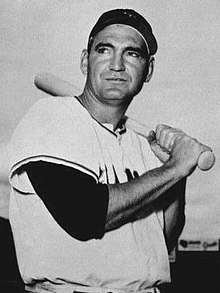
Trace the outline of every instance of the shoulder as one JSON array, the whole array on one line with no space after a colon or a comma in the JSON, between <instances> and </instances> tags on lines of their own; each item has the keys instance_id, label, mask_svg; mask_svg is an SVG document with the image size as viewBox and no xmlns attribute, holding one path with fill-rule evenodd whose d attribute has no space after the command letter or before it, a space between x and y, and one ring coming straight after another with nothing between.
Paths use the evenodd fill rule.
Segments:
<instances>
[{"instance_id":1,"label":"shoulder","mask_svg":"<svg viewBox=\"0 0 220 293\"><path fill-rule=\"evenodd\" d=\"M14 132L22 131L29 132L37 131L36 132L45 130L46 131L51 131L63 127L64 129L73 128L78 125L84 125L86 120L87 112L78 101L75 97L47 97L38 100L31 106L19 122Z\"/></svg>"},{"instance_id":2,"label":"shoulder","mask_svg":"<svg viewBox=\"0 0 220 293\"><path fill-rule=\"evenodd\" d=\"M96 138L91 121L91 117L82 105L78 101L78 100L71 97L50 97L44 99L38 100L29 110L17 126L10 140L10 146L11 166L16 166L20 164L19 166L27 161L40 159L61 162L65 164L73 164L73 162L92 170L96 170L93 153L95 149L91 148L91 142L94 142L92 146L95 146L95 138Z\"/></svg>"},{"instance_id":3,"label":"shoulder","mask_svg":"<svg viewBox=\"0 0 220 293\"><path fill-rule=\"evenodd\" d=\"M42 116L49 113L53 116L58 113L60 114L64 113L67 114L70 112L72 114L81 112L83 110L81 105L76 98L72 97L61 97L57 96L59 97L48 97L37 100L29 109L24 117L28 116L32 116L32 117L36 115L39 117L39 115ZM49 119L52 116L48 116Z\"/></svg>"},{"instance_id":4,"label":"shoulder","mask_svg":"<svg viewBox=\"0 0 220 293\"><path fill-rule=\"evenodd\" d=\"M20 144L24 147L31 144L32 148L34 143L40 145L46 145L46 142L56 145L62 142L80 141L81 139L80 133L88 134L91 129L90 124L91 117L82 105L78 101L78 100L72 97L50 97L37 100L26 113L15 128L11 138L11 143L15 144Z\"/></svg>"}]
</instances>

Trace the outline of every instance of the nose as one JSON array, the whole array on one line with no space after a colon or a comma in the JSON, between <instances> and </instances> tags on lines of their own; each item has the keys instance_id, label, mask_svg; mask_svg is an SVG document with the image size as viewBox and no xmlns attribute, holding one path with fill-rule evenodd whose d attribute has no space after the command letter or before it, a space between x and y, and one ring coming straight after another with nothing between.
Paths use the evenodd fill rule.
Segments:
<instances>
[{"instance_id":1,"label":"nose","mask_svg":"<svg viewBox=\"0 0 220 293\"><path fill-rule=\"evenodd\" d=\"M125 69L124 62L122 54L118 53L115 53L112 57L110 61L110 70L117 71L124 71Z\"/></svg>"}]
</instances>

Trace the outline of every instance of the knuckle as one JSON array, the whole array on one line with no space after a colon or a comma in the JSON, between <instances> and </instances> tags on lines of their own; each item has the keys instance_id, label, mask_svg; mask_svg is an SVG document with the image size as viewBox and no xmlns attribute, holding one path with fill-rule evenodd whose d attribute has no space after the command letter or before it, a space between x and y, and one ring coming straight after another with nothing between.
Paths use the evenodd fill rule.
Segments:
<instances>
[{"instance_id":1,"label":"knuckle","mask_svg":"<svg viewBox=\"0 0 220 293\"><path fill-rule=\"evenodd\" d=\"M162 124L158 124L156 127L156 132L161 132L161 131L164 127L164 125Z\"/></svg>"},{"instance_id":2,"label":"knuckle","mask_svg":"<svg viewBox=\"0 0 220 293\"><path fill-rule=\"evenodd\" d=\"M161 123L157 125L156 128L157 129L159 130L170 129L171 127L167 125Z\"/></svg>"}]
</instances>

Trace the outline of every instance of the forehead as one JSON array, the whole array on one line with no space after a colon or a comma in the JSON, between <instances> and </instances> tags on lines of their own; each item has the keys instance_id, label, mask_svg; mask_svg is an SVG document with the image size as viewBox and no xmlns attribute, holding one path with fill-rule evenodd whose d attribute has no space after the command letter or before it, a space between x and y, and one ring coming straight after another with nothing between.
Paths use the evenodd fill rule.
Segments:
<instances>
[{"instance_id":1,"label":"forehead","mask_svg":"<svg viewBox=\"0 0 220 293\"><path fill-rule=\"evenodd\" d=\"M101 41L104 42L112 42L125 43L130 46L134 45L136 46L143 47L145 46L145 42L141 35L133 28L127 25L121 24L114 24L106 27L97 34L94 38L94 44L96 44Z\"/></svg>"}]
</instances>

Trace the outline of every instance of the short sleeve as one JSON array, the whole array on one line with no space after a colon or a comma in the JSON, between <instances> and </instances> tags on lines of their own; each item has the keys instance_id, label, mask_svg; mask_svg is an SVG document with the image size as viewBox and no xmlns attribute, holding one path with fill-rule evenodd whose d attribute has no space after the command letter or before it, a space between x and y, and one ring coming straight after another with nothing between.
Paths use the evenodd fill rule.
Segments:
<instances>
[{"instance_id":1,"label":"short sleeve","mask_svg":"<svg viewBox=\"0 0 220 293\"><path fill-rule=\"evenodd\" d=\"M49 97L37 101L31 108L19 123L14 132L9 145L10 161L11 170L10 177L10 181L13 186L13 178L19 168L23 165L29 162L40 161L45 161L69 166L84 172L94 177L97 182L99 166L98 159L96 155L98 146L93 127L91 121L91 117L78 101L72 97Z\"/></svg>"}]
</instances>

